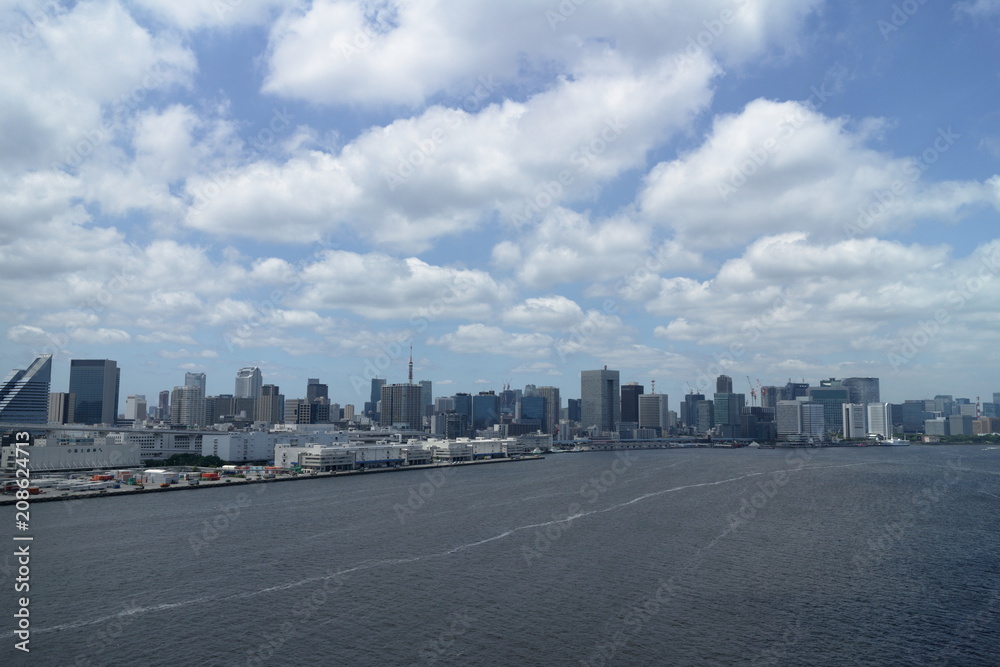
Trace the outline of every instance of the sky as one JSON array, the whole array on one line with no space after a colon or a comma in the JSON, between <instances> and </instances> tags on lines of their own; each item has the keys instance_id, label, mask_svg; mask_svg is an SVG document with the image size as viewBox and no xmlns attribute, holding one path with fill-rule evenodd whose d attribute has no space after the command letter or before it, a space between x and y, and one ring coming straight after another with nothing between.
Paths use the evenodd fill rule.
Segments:
<instances>
[{"instance_id":1,"label":"sky","mask_svg":"<svg viewBox=\"0 0 1000 667\"><path fill-rule=\"evenodd\" d=\"M74 2L7 0L0 13L0 369L26 368L38 354L53 353L52 391L67 391L70 358L109 358L119 361L122 397L171 389L190 371L206 373L208 394L232 393L237 369L254 365L289 398L304 397L307 378L319 377L339 403L364 404L373 375L404 383L412 344L415 380L432 380L435 395L553 385L567 398L580 396L579 371L606 367L678 401L693 388L712 392L717 374L733 376L735 388L855 376L880 377L884 401L949 395L991 400L1000 359L1000 0L871 2L807 0L509 1L85 0Z\"/></svg>"}]
</instances>

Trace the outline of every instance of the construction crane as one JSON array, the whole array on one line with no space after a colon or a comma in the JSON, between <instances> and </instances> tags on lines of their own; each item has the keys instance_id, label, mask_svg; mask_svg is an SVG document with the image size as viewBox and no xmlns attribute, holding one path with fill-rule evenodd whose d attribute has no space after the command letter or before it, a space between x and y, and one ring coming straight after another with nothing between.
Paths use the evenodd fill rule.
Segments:
<instances>
[{"instance_id":1,"label":"construction crane","mask_svg":"<svg viewBox=\"0 0 1000 667\"><path fill-rule=\"evenodd\" d=\"M749 385L752 402L751 401L752 406L756 406L756 395L757 397L756 391L748 375L747 377L748 385Z\"/></svg>"}]
</instances>

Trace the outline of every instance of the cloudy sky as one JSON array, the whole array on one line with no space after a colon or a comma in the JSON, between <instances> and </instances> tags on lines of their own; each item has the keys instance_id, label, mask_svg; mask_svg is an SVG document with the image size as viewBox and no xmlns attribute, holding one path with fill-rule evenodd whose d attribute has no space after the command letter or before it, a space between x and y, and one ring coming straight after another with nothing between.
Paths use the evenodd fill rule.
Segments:
<instances>
[{"instance_id":1,"label":"cloudy sky","mask_svg":"<svg viewBox=\"0 0 1000 667\"><path fill-rule=\"evenodd\" d=\"M509 0L505 2L352 0L10 0L0 6L0 324L0 369L25 368L38 353L55 353L52 391L66 391L70 358L113 358L122 366L122 394L155 394L183 382L185 370L207 372L209 393L231 393L237 368L254 364L290 398L304 396L306 378L319 376L341 403L363 403L372 374L405 382L408 345L413 344L416 379L431 379L437 395L531 384L559 386L565 397L579 397L579 370L606 366L674 398L726 371L737 387L846 376L879 376L887 401L948 393L973 398L999 392L1000 324L1000 1L880 2L803 0Z\"/></svg>"}]
</instances>

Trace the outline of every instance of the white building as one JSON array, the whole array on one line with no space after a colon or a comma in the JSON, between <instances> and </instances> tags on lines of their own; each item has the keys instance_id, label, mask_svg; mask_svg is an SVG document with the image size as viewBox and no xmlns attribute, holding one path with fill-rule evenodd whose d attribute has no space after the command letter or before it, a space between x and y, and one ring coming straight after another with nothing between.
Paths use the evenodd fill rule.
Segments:
<instances>
[{"instance_id":1,"label":"white building","mask_svg":"<svg viewBox=\"0 0 1000 667\"><path fill-rule=\"evenodd\" d=\"M842 405L843 417L844 437L848 439L865 438L868 433L868 414L865 404L855 403L846 403Z\"/></svg>"},{"instance_id":2,"label":"white building","mask_svg":"<svg viewBox=\"0 0 1000 667\"><path fill-rule=\"evenodd\" d=\"M885 438L891 438L892 434L892 424L889 403L871 403L867 405L868 427L868 435L879 435Z\"/></svg>"},{"instance_id":3,"label":"white building","mask_svg":"<svg viewBox=\"0 0 1000 667\"><path fill-rule=\"evenodd\" d=\"M33 446L21 448L21 458L27 458L32 471L82 470L133 467L142 465L138 447L132 444L119 444L104 436L71 438L66 436L57 438L36 439ZM17 465L18 454L14 446L2 447L0 458L0 468L8 472L13 471Z\"/></svg>"},{"instance_id":4,"label":"white building","mask_svg":"<svg viewBox=\"0 0 1000 667\"><path fill-rule=\"evenodd\" d=\"M268 431L207 434L202 438L200 454L204 456L217 456L225 461L240 463L252 461L271 461L275 456L276 446L280 444L295 446L310 444L325 445L346 445L348 441L348 434L343 432L299 431Z\"/></svg>"}]
</instances>

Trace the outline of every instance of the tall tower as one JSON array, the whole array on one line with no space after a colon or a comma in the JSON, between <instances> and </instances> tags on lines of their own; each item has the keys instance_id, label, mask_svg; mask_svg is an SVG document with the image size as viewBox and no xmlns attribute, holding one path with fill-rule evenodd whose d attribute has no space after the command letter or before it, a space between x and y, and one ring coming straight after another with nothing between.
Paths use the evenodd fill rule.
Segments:
<instances>
[{"instance_id":1,"label":"tall tower","mask_svg":"<svg viewBox=\"0 0 1000 667\"><path fill-rule=\"evenodd\" d=\"M200 388L203 395L206 395L206 373L195 373L189 372L185 374L185 380L184 384L188 386L196 386Z\"/></svg>"},{"instance_id":2,"label":"tall tower","mask_svg":"<svg viewBox=\"0 0 1000 667\"><path fill-rule=\"evenodd\" d=\"M616 431L621 420L620 387L619 370L609 370L605 367L601 370L581 371L581 424L584 428L597 427L598 431Z\"/></svg>"},{"instance_id":3,"label":"tall tower","mask_svg":"<svg viewBox=\"0 0 1000 667\"><path fill-rule=\"evenodd\" d=\"M732 378L726 375L719 375L717 378L717 384L716 393L721 394L729 394L733 393L733 389Z\"/></svg>"},{"instance_id":4,"label":"tall tower","mask_svg":"<svg viewBox=\"0 0 1000 667\"><path fill-rule=\"evenodd\" d=\"M70 364L70 393L75 394L74 418L77 423L90 425L101 424L114 425L118 412L118 400L120 381L120 371L115 360L74 360Z\"/></svg>"},{"instance_id":5,"label":"tall tower","mask_svg":"<svg viewBox=\"0 0 1000 667\"><path fill-rule=\"evenodd\" d=\"M551 386L537 387L537 393L545 399L545 433L556 434L559 426L561 405L560 392L559 388Z\"/></svg>"},{"instance_id":6,"label":"tall tower","mask_svg":"<svg viewBox=\"0 0 1000 667\"><path fill-rule=\"evenodd\" d=\"M251 398L256 399L260 397L260 391L262 384L262 374L259 367L244 367L239 370L236 376L234 397L239 398Z\"/></svg>"},{"instance_id":7,"label":"tall tower","mask_svg":"<svg viewBox=\"0 0 1000 667\"><path fill-rule=\"evenodd\" d=\"M629 382L621 386L621 422L626 423L633 423L637 424L639 421L639 396L644 395L644 386L634 382Z\"/></svg>"}]
</instances>

